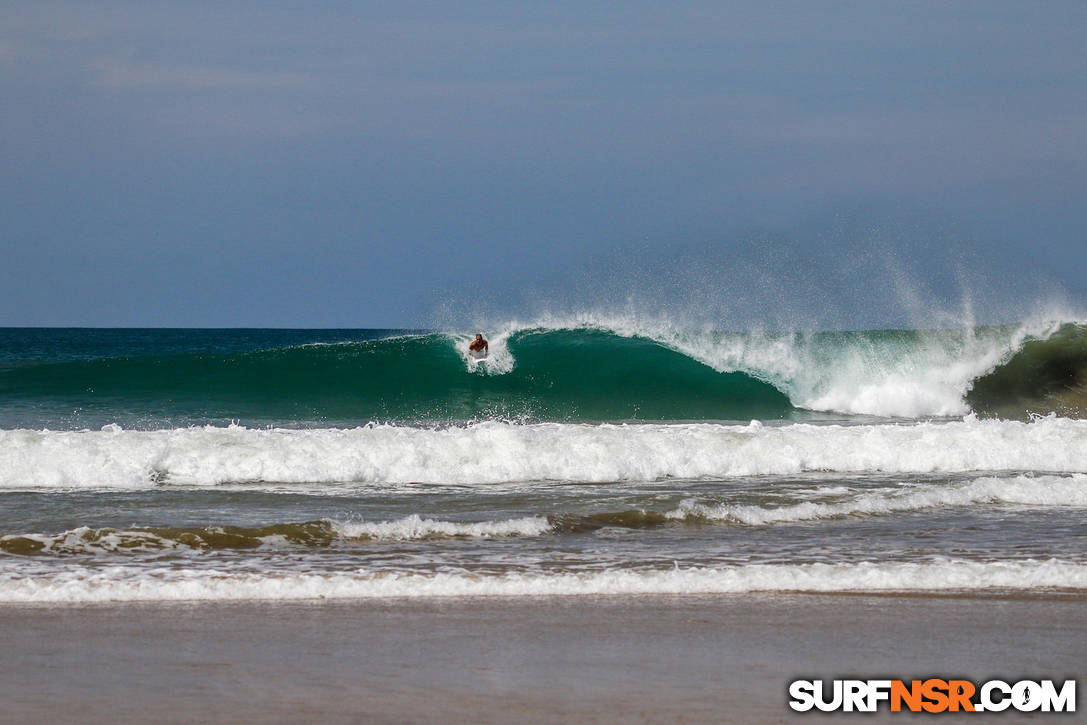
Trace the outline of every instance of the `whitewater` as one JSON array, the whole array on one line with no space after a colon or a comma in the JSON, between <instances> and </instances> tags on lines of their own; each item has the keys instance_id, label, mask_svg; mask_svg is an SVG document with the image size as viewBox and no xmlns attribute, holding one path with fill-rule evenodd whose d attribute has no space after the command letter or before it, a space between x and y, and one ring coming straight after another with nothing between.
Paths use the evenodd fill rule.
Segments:
<instances>
[{"instance_id":1,"label":"whitewater","mask_svg":"<svg viewBox=\"0 0 1087 725\"><path fill-rule=\"evenodd\" d=\"M872 425L764 425L756 420L746 425L702 424L524 424L489 422L435 429L383 424L336 430L251 429L239 426L189 428L158 431L127 431L113 424L100 431L0 431L0 488L128 488L233 484L380 483L484 484L543 481L652 481L666 479L717 479L740 476L797 474L803 472L880 473L999 471L1087 471L1087 421L1049 417L1026 422L967 419L957 421Z\"/></svg>"},{"instance_id":2,"label":"whitewater","mask_svg":"<svg viewBox=\"0 0 1087 725\"><path fill-rule=\"evenodd\" d=\"M708 329L690 330L669 322L591 316L508 324L490 332L490 355L480 362L467 355L469 333L384 331L197 331L129 331L10 332L0 355L0 425L6 428L81 429L116 424L129 428L172 428L205 423L290 427L351 427L371 421L423 425L490 420L545 422L824 420L960 418L967 415L1021 420L1050 413L1078 419L1087 395L1087 328L1076 319L1043 317L1023 324L954 329L803 333L731 332Z\"/></svg>"},{"instance_id":3,"label":"whitewater","mask_svg":"<svg viewBox=\"0 0 1087 725\"><path fill-rule=\"evenodd\" d=\"M1018 324L939 329L803 332L683 327L670 320L585 314L455 330L0 330L0 603L44 605L90 602L744 594L750 592L1087 591L1087 546L1081 523L1087 500L1087 328L1075 315L1046 315ZM475 361L465 349L476 331L489 338L490 355Z\"/></svg>"},{"instance_id":4,"label":"whitewater","mask_svg":"<svg viewBox=\"0 0 1087 725\"><path fill-rule=\"evenodd\" d=\"M515 359L509 342L528 336L554 336L561 333L590 332L623 338L648 340L698 362L718 373L741 373L767 383L788 397L791 406L814 411L903 418L962 416L972 411L967 397L976 382L1023 355L1032 374L1054 362L1042 352L1047 344L1061 349L1050 351L1051 358L1070 358L1074 365L1082 366L1087 352L1084 324L1075 317L1041 315L1024 324L954 329L879 331L856 333L774 333L762 331L739 333L720 332L712 328L689 330L666 318L622 317L593 314L546 318L530 323L507 323L491 338L492 357L484 366L467 354L468 335L450 334L469 371L502 376L514 370ZM1078 370L1069 372L1069 380L1079 382Z\"/></svg>"}]
</instances>

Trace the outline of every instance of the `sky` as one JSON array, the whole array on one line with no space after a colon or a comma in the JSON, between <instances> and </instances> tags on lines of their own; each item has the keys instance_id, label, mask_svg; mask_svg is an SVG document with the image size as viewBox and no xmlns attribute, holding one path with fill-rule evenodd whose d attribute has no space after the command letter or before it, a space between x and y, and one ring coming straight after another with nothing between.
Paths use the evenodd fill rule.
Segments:
<instances>
[{"instance_id":1,"label":"sky","mask_svg":"<svg viewBox=\"0 0 1087 725\"><path fill-rule=\"evenodd\" d=\"M358 327L422 327L623 306L706 318L725 327L772 323L833 327L902 325L917 319L922 309L963 310L995 320L1025 314L1042 299L1079 306L1087 291L1087 4L1002 2L606 2L69 2L0 2L0 325Z\"/></svg>"}]
</instances>

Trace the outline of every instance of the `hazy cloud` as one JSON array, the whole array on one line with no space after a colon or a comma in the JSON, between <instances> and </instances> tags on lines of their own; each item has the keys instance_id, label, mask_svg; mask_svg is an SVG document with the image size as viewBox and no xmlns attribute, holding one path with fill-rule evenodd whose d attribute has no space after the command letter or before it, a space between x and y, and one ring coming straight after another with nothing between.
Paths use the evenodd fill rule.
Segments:
<instances>
[{"instance_id":1,"label":"hazy cloud","mask_svg":"<svg viewBox=\"0 0 1087 725\"><path fill-rule=\"evenodd\" d=\"M930 217L954 219L917 241L931 250L973 239L988 252L974 256L978 278L1052 277L1077 293L1087 291L1080 269L1087 224L1087 8L1081 2L1023 3L712 2L394 3L134 2L0 2L0 153L0 216L11 253L0 267L0 309L20 310L14 323L65 321L194 324L414 324L472 276L489 280L470 303L506 311L588 253L621 255L636 247L719 246L721 265L758 230L780 239L778 258L838 256L814 219L865 208L867 219L894 216L894 245L906 245ZM676 252L654 262L662 276L719 278L703 257ZM88 270L106 267L116 304L88 304L103 286L88 280ZM951 278L931 253L924 289L945 290ZM560 284L564 300L591 296L601 282ZM763 290L802 285L796 276L750 284ZM737 288L735 296L764 301L767 295ZM299 317L301 309L326 311L322 319Z\"/></svg>"},{"instance_id":2,"label":"hazy cloud","mask_svg":"<svg viewBox=\"0 0 1087 725\"><path fill-rule=\"evenodd\" d=\"M311 80L307 75L296 73L270 73L208 67L171 67L134 62L130 59L111 57L91 62L95 72L93 83L98 86L115 89L154 89L175 90L228 89L301 89Z\"/></svg>"}]
</instances>

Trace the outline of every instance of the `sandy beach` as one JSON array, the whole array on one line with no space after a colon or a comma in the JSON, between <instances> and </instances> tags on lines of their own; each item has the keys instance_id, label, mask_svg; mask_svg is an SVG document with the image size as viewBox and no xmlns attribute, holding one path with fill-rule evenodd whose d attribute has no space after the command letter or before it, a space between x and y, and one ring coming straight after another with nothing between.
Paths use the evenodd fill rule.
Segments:
<instances>
[{"instance_id":1,"label":"sandy beach","mask_svg":"<svg viewBox=\"0 0 1087 725\"><path fill-rule=\"evenodd\" d=\"M290 603L193 603L0 608L0 630L6 662L0 684L5 721L12 722L290 722L319 718L325 722L757 722L874 720L872 715L799 715L788 710L786 686L794 678L959 676L971 679L1080 677L1087 644L1087 616L1082 595L998 596L747 595L743 596L493 598ZM910 715L882 712L875 721L912 719ZM1022 720L1023 714L985 715L1007 722Z\"/></svg>"}]
</instances>

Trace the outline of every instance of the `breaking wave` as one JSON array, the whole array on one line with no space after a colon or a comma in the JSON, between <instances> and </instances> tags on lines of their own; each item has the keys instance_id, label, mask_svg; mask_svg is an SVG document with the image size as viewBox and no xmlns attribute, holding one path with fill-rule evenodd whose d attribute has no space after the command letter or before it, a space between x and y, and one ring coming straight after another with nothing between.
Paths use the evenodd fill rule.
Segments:
<instances>
[{"instance_id":1,"label":"breaking wave","mask_svg":"<svg viewBox=\"0 0 1087 725\"><path fill-rule=\"evenodd\" d=\"M715 480L754 475L789 475L808 471L914 473L987 471L1087 473L1087 421L1052 416L1027 422L967 418L959 421L867 425L657 424L516 424L493 422L436 429L378 424L351 429L253 429L235 426L133 432L111 425L100 431L54 431L0 430L0 488L143 488L166 485L381 483L480 484L541 481L649 481L673 478Z\"/></svg>"},{"instance_id":2,"label":"breaking wave","mask_svg":"<svg viewBox=\"0 0 1087 725\"><path fill-rule=\"evenodd\" d=\"M43 405L84 413L98 411L118 422L143 419L350 423L377 421L412 423L505 419L553 421L801 419L803 411L905 418L952 417L970 413L1016 419L1052 412L1079 418L1087 400L1087 327L1070 321L929 331L908 330L841 333L733 333L710 330L686 331L671 325L587 317L518 324L488 332L492 351L484 362L467 356L468 335L445 333L410 334L376 340L291 346L275 349L24 362L0 368L0 406Z\"/></svg>"},{"instance_id":3,"label":"breaking wave","mask_svg":"<svg viewBox=\"0 0 1087 725\"><path fill-rule=\"evenodd\" d=\"M1037 477L1019 476L1011 478L985 477L960 485L914 485L890 491L882 490L863 493L839 501L827 503L807 501L795 504L775 507L748 505L706 504L691 500L685 501L677 509L667 512L666 518L685 520L730 521L755 525L824 519L852 515L877 515L942 507L965 506L978 503L1047 506L1087 506L1087 476L1076 475L1071 477L1041 476Z\"/></svg>"},{"instance_id":4,"label":"breaking wave","mask_svg":"<svg viewBox=\"0 0 1087 725\"><path fill-rule=\"evenodd\" d=\"M1008 478L982 477L966 483L910 485L857 493L841 486L846 495L834 495L834 502L804 501L794 504L771 506L703 503L689 498L673 509L661 511L638 509L577 514L544 514L492 521L455 521L412 515L389 521L344 521L322 520L252 527L240 526L95 528L83 526L56 534L32 533L0 534L0 551L15 555L141 554L187 550L240 550L291 545L311 548L398 541L438 541L446 539L524 537L593 532L605 528L646 529L687 524L726 523L765 525L863 515L869 516L936 508L992 504L1007 504L1052 507L1087 507L1087 474L1068 476L1015 476Z\"/></svg>"},{"instance_id":5,"label":"breaking wave","mask_svg":"<svg viewBox=\"0 0 1087 725\"><path fill-rule=\"evenodd\" d=\"M80 527L54 535L36 533L0 535L0 551L18 555L41 554L99 554L160 552L180 549L217 550L251 549L286 544L310 547L323 547L352 542L429 540L447 538L486 538L541 535L553 528L545 517L528 517L501 521L463 522L438 520L412 515L398 520L377 522L338 522L326 520L277 524L262 527L220 526L180 528L174 527L140 527L125 529Z\"/></svg>"}]
</instances>

